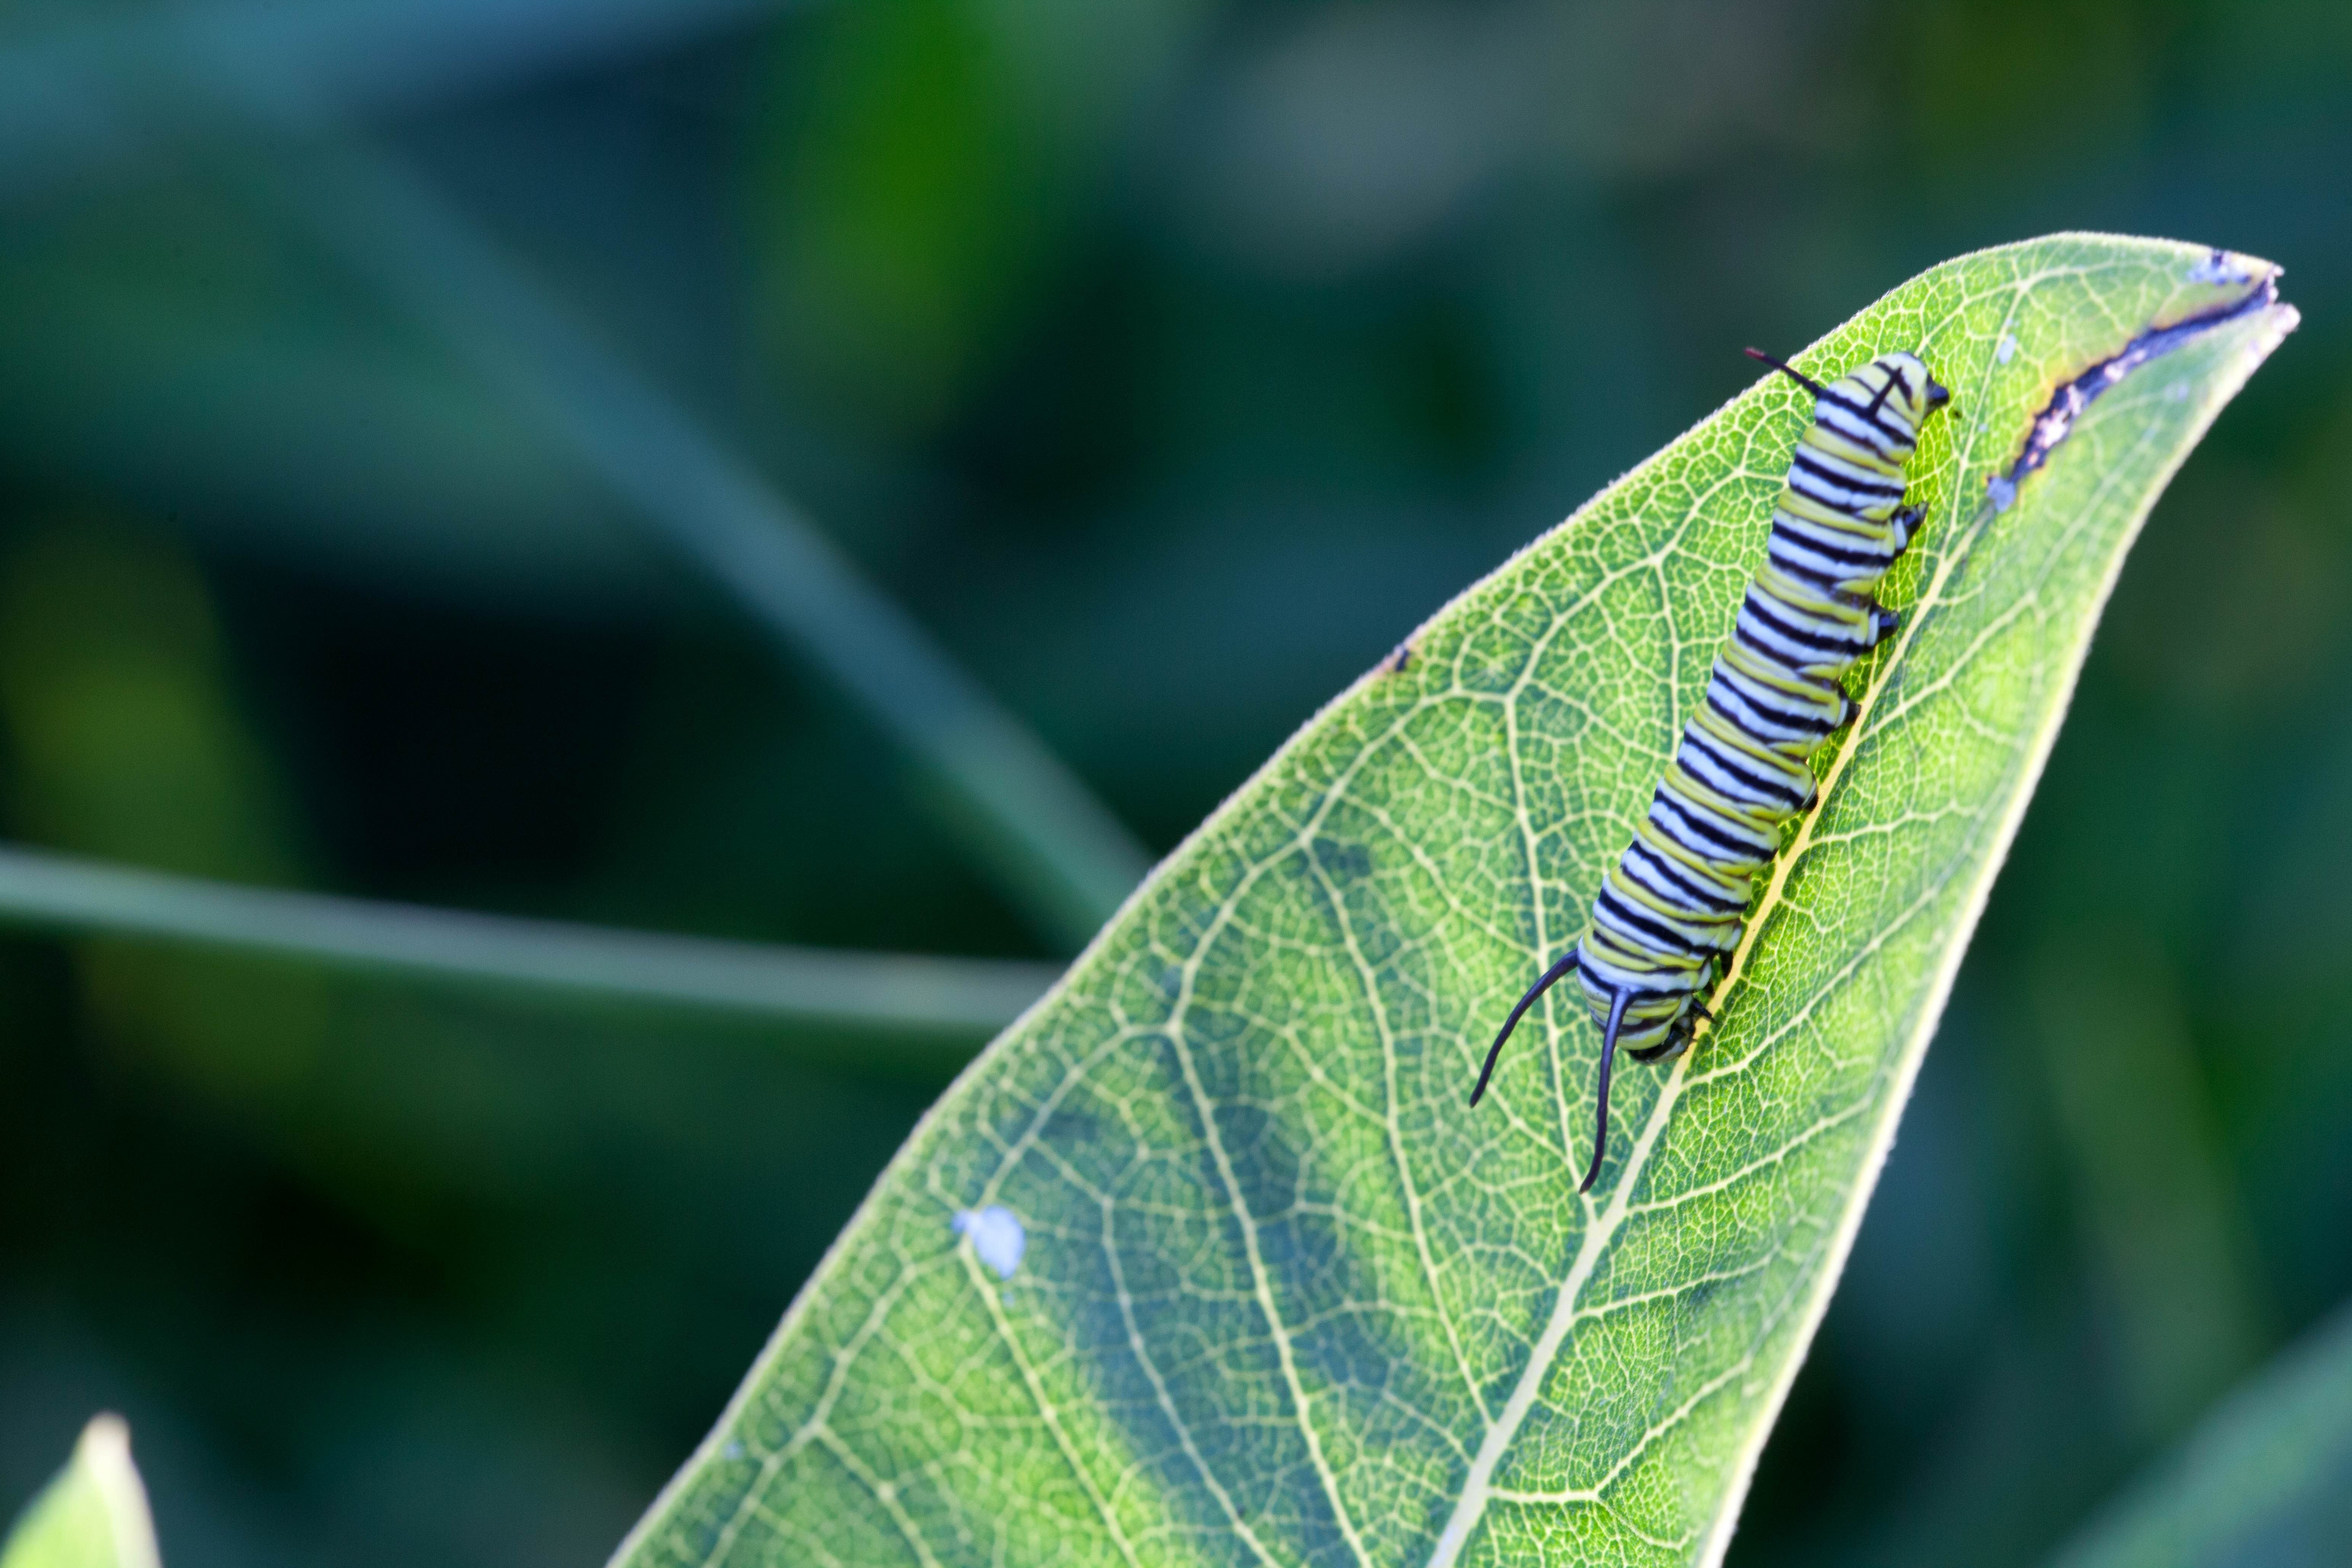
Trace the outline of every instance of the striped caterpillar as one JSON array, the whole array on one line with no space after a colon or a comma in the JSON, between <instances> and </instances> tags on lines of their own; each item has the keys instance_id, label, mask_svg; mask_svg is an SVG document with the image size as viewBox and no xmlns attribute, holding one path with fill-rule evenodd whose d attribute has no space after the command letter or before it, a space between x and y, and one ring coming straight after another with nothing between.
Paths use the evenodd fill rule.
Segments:
<instances>
[{"instance_id":1,"label":"striped caterpillar","mask_svg":"<svg viewBox=\"0 0 2352 1568\"><path fill-rule=\"evenodd\" d=\"M1590 1192L1606 1155L1611 1066L1621 1044L1637 1061L1668 1061L1688 1047L1697 1019L1712 1017L1700 1002L1737 949L1756 879L1778 855L1782 826L1819 803L1810 760L1822 743L1859 712L1838 679L1898 625L1871 594L1913 538L1925 512L1905 504L1906 471L1923 419L1949 400L1916 355L1885 353L1826 386L1752 348L1748 353L1791 377L1814 395L1813 421L1797 446L1773 518L1765 563L1747 589L1731 638L1716 658L1704 701L1685 731L1632 844L1602 881L1587 934L1534 983L1511 1010L1488 1053L1469 1101L1478 1103L1510 1034L1539 996L1573 971L1601 1035L1594 1152L1579 1191Z\"/></svg>"}]
</instances>

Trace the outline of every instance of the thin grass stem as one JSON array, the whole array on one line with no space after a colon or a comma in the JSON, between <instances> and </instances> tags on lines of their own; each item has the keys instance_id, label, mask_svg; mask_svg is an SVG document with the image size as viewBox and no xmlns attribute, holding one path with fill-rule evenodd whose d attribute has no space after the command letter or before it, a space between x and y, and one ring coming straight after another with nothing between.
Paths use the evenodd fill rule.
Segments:
<instances>
[{"instance_id":1,"label":"thin grass stem","mask_svg":"<svg viewBox=\"0 0 2352 1568\"><path fill-rule=\"evenodd\" d=\"M246 191L293 223L555 436L581 464L734 598L788 655L813 663L916 761L950 803L940 816L983 871L1046 938L1072 950L1087 941L1140 879L1150 858L1126 828L1031 730L990 697L907 612L870 583L799 507L568 309L489 236L395 155L330 131L342 109L319 83L261 52L157 37L146 57L128 53L75 90L91 136L203 128L269 139L264 154L235 163L232 175Z\"/></svg>"},{"instance_id":2,"label":"thin grass stem","mask_svg":"<svg viewBox=\"0 0 2352 1568\"><path fill-rule=\"evenodd\" d=\"M1055 966L1024 962L819 950L637 931L228 884L152 871L19 846L0 846L0 924L143 938L279 955L351 969L505 984L783 1019L803 1024L898 1033L988 1035L1010 1022L1054 980Z\"/></svg>"},{"instance_id":3,"label":"thin grass stem","mask_svg":"<svg viewBox=\"0 0 2352 1568\"><path fill-rule=\"evenodd\" d=\"M1029 729L999 705L894 601L873 585L813 521L680 405L589 331L429 184L388 154L343 141L290 150L257 168L279 203L337 255L565 442L581 462L734 597L777 643L824 672L948 791L956 808L943 815L1000 887L1050 937L1074 949L1089 938L1141 878L1149 858L1124 827Z\"/></svg>"}]
</instances>

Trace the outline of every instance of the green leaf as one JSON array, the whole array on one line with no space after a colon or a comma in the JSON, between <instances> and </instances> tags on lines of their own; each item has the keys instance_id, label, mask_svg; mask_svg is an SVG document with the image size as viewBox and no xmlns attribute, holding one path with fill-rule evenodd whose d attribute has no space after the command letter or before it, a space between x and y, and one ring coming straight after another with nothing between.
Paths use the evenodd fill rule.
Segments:
<instances>
[{"instance_id":1,"label":"green leaf","mask_svg":"<svg viewBox=\"0 0 2352 1568\"><path fill-rule=\"evenodd\" d=\"M86 1426L68 1465L21 1514L0 1551L0 1568L157 1568L159 1558L143 1485L131 1458L128 1427L118 1416L100 1414Z\"/></svg>"},{"instance_id":2,"label":"green leaf","mask_svg":"<svg viewBox=\"0 0 2352 1568\"><path fill-rule=\"evenodd\" d=\"M2334 1321L2281 1356L2223 1403L2180 1448L2134 1486L2057 1559L2057 1568L2200 1568L2232 1564L2300 1568L2341 1563L2352 1533L2352 1312L2339 1312Z\"/></svg>"},{"instance_id":3,"label":"green leaf","mask_svg":"<svg viewBox=\"0 0 2352 1568\"><path fill-rule=\"evenodd\" d=\"M2168 242L2064 235L1958 258L1903 285L1799 358L1823 375L1887 349L1917 349L1955 395L1911 470L1930 521L1889 585L1906 626L1872 661L1864 715L1825 768L1825 797L1764 891L1713 1029L1675 1064L1621 1076L1612 1152L1591 1197L1577 1194L1591 1121L1596 1031L1561 991L1535 1011L1478 1110L1464 1103L1481 1055L1512 998L1582 930L1598 878L1625 846L1731 623L1810 403L1781 380L1750 389L1450 605L1417 633L1406 668L1377 668L1333 702L1155 873L1056 989L988 1049L920 1125L795 1303L718 1427L619 1552L625 1563L1643 1563L1719 1561L1760 1446L1828 1299L1972 925L2042 762L2121 555L2179 461L2295 318L2271 298L2269 265ZM2155 327L2243 303L2095 400L2000 511L1984 501L2055 392Z\"/></svg>"}]
</instances>

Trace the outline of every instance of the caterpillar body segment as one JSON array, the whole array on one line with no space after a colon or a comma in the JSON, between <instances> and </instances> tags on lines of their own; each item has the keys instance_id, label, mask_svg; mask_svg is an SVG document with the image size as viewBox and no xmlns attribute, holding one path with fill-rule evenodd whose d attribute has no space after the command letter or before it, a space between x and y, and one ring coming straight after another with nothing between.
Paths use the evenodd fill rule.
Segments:
<instances>
[{"instance_id":1,"label":"caterpillar body segment","mask_svg":"<svg viewBox=\"0 0 2352 1568\"><path fill-rule=\"evenodd\" d=\"M1859 711L1839 679L1900 624L1873 593L1916 534L1925 512L1906 503L1906 470L1921 423L1949 398L1914 353L1883 353L1826 386L1752 349L1748 352L1814 393L1813 421L1797 445L1773 518L1766 558L1741 600L1730 639L1716 659L1705 700L1689 722L1632 844L1601 881L1587 933L1518 999L1492 1044L1470 1099L1475 1106L1490 1080L1502 1047L1528 1010L1552 985L1574 973L1601 1037L1594 1152L1579 1191L1592 1188L1607 1153L1608 1084L1618 1049L1647 1063L1672 1059L1689 1045L1703 995L1727 970L1758 878L1778 855L1782 826L1819 804L1810 761L1823 742Z\"/></svg>"}]
</instances>

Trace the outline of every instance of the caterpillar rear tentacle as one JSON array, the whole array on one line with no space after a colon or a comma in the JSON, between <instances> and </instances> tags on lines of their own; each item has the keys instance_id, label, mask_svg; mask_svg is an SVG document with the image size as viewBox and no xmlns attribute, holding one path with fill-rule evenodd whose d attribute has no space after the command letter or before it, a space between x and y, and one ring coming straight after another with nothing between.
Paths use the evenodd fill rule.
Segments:
<instances>
[{"instance_id":1,"label":"caterpillar rear tentacle","mask_svg":"<svg viewBox=\"0 0 2352 1568\"><path fill-rule=\"evenodd\" d=\"M1548 989L1576 968L1580 951L1572 947L1570 952L1537 980L1514 1006L1491 1046L1468 1102L1475 1108L1483 1095L1495 1068L1502 1048L1523 1016Z\"/></svg>"},{"instance_id":2,"label":"caterpillar rear tentacle","mask_svg":"<svg viewBox=\"0 0 2352 1568\"><path fill-rule=\"evenodd\" d=\"M1631 994L1622 990L1615 993L1604 1030L1596 1091L1597 1109L1595 1143L1590 1165L1578 1189L1580 1194L1589 1193L1596 1181L1606 1153L1608 1124L1608 1093L1613 1057L1619 1041L1621 1026Z\"/></svg>"},{"instance_id":3,"label":"caterpillar rear tentacle","mask_svg":"<svg viewBox=\"0 0 2352 1568\"><path fill-rule=\"evenodd\" d=\"M1926 513L1905 501L1906 471L1923 419L1950 400L1915 353L1884 353L1826 386L1757 349L1748 352L1813 395L1813 420L1798 443L1772 521L1765 565L1750 582L1698 711L1690 721L1632 844L1602 881L1587 933L1518 999L1490 1047L1470 1100L1475 1106L1493 1075L1503 1046L1534 1001L1574 972L1602 1032L1594 1155L1579 1191L1590 1191L1606 1158L1609 1075L1619 1047L1644 1063L1670 1059L1689 1046L1697 1018L1712 1018L1698 1000L1738 945L1754 882L1778 855L1785 825L1817 807L1821 796L1809 761L1828 736L1856 720L1862 705L1839 684L1842 675L1903 625L1873 592L1914 540Z\"/></svg>"}]
</instances>

